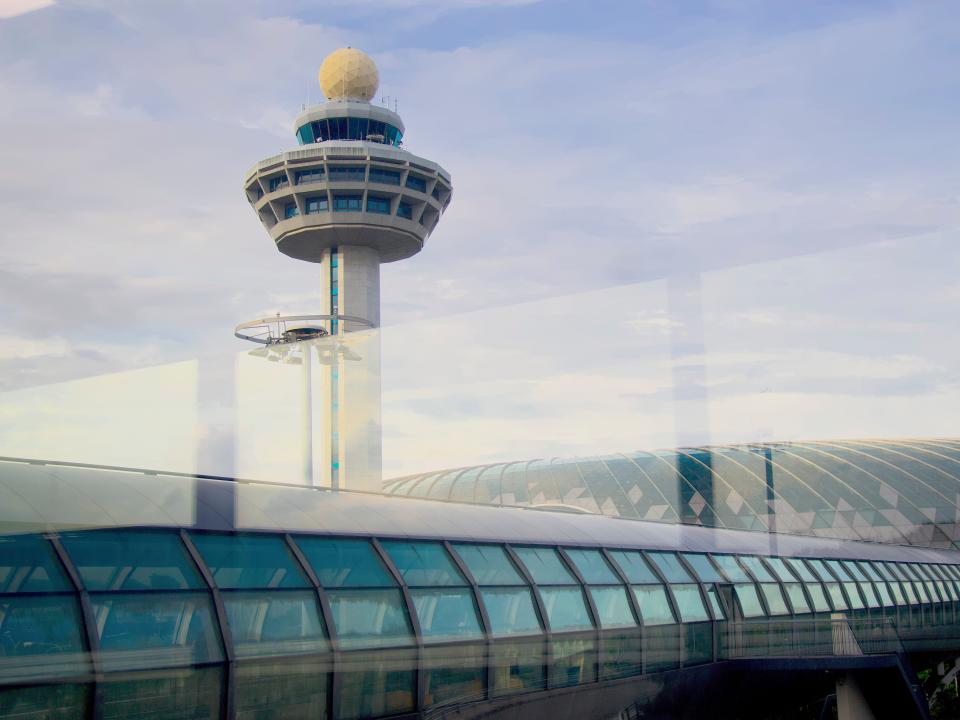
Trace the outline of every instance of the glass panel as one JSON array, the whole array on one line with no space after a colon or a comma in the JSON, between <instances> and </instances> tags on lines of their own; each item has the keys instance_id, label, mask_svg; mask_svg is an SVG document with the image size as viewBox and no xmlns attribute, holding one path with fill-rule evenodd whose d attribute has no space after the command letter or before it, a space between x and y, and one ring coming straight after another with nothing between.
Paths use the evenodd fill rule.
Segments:
<instances>
[{"instance_id":1,"label":"glass panel","mask_svg":"<svg viewBox=\"0 0 960 720\"><path fill-rule=\"evenodd\" d=\"M649 626L667 624L676 622L663 586L649 586L633 586L632 588L640 610L643 626Z\"/></svg>"},{"instance_id":2,"label":"glass panel","mask_svg":"<svg viewBox=\"0 0 960 720\"><path fill-rule=\"evenodd\" d=\"M605 634L603 643L601 663L601 679L618 678L642 674L642 637L637 631L630 633L618 634Z\"/></svg>"},{"instance_id":3,"label":"glass panel","mask_svg":"<svg viewBox=\"0 0 960 720\"><path fill-rule=\"evenodd\" d=\"M794 613L799 614L805 614L811 612L810 608L802 589L799 583L788 583L785 586L788 597L793 608Z\"/></svg>"},{"instance_id":4,"label":"glass panel","mask_svg":"<svg viewBox=\"0 0 960 720\"><path fill-rule=\"evenodd\" d=\"M535 547L514 547L514 551L529 571L535 583L540 584L576 584L575 580L568 570L562 563L555 550L551 548Z\"/></svg>"},{"instance_id":5,"label":"glass panel","mask_svg":"<svg viewBox=\"0 0 960 720\"><path fill-rule=\"evenodd\" d=\"M892 598L885 583L879 582L875 584L875 588L882 606L887 607L894 605Z\"/></svg>"},{"instance_id":6,"label":"glass panel","mask_svg":"<svg viewBox=\"0 0 960 720\"><path fill-rule=\"evenodd\" d=\"M710 586L707 590L707 595L715 620L721 620L726 619L726 615L724 611L715 586Z\"/></svg>"},{"instance_id":7,"label":"glass panel","mask_svg":"<svg viewBox=\"0 0 960 720\"><path fill-rule=\"evenodd\" d=\"M123 530L65 534L61 539L87 589L93 591L147 589L198 589L203 587L203 582L178 535L173 533Z\"/></svg>"},{"instance_id":8,"label":"glass panel","mask_svg":"<svg viewBox=\"0 0 960 720\"><path fill-rule=\"evenodd\" d=\"M867 606L875 608L880 607L880 603L875 592L872 584L865 582L857 583L866 601Z\"/></svg>"},{"instance_id":9,"label":"glass panel","mask_svg":"<svg viewBox=\"0 0 960 720\"><path fill-rule=\"evenodd\" d=\"M598 612L601 628L609 628L635 626L636 624L625 588L621 586L611 587L594 587L588 588Z\"/></svg>"},{"instance_id":10,"label":"glass panel","mask_svg":"<svg viewBox=\"0 0 960 720\"><path fill-rule=\"evenodd\" d=\"M913 587L912 583L904 582L902 586L905 593L910 604L919 604L919 599L916 594Z\"/></svg>"},{"instance_id":11,"label":"glass panel","mask_svg":"<svg viewBox=\"0 0 960 720\"><path fill-rule=\"evenodd\" d=\"M869 578L871 580L879 583L882 579L880 575L874 567L869 562L860 562L856 563L863 573L865 573Z\"/></svg>"},{"instance_id":12,"label":"glass panel","mask_svg":"<svg viewBox=\"0 0 960 720\"><path fill-rule=\"evenodd\" d=\"M857 581L866 581L867 577L855 562L847 561L840 564L846 569L849 576L850 576Z\"/></svg>"},{"instance_id":13,"label":"glass panel","mask_svg":"<svg viewBox=\"0 0 960 720\"><path fill-rule=\"evenodd\" d=\"M709 620L710 618L703 603L698 586L693 584L677 584L671 586L680 616L681 622L692 622Z\"/></svg>"},{"instance_id":14,"label":"glass panel","mask_svg":"<svg viewBox=\"0 0 960 720\"><path fill-rule=\"evenodd\" d=\"M785 560L794 571L800 578L803 582L813 582L817 580L804 562L799 558L786 558Z\"/></svg>"},{"instance_id":15,"label":"glass panel","mask_svg":"<svg viewBox=\"0 0 960 720\"><path fill-rule=\"evenodd\" d=\"M836 560L829 560L825 562L841 582L848 582L852 580L848 572L840 562Z\"/></svg>"},{"instance_id":16,"label":"glass panel","mask_svg":"<svg viewBox=\"0 0 960 720\"><path fill-rule=\"evenodd\" d=\"M808 564L819 577L819 578L825 582L832 582L835 580L834 576L830 573L825 564L820 560L813 559L808 561Z\"/></svg>"},{"instance_id":17,"label":"glass panel","mask_svg":"<svg viewBox=\"0 0 960 720\"><path fill-rule=\"evenodd\" d=\"M189 665L224 660L209 596L198 593L169 593L125 594L92 594L91 601L100 635L101 655L104 667L108 671Z\"/></svg>"},{"instance_id":18,"label":"glass panel","mask_svg":"<svg viewBox=\"0 0 960 720\"><path fill-rule=\"evenodd\" d=\"M751 583L747 584L736 584L734 588L742 613L745 618L763 617L765 615L754 585Z\"/></svg>"},{"instance_id":19,"label":"glass panel","mask_svg":"<svg viewBox=\"0 0 960 720\"><path fill-rule=\"evenodd\" d=\"M865 607L858 591L855 583L851 582L844 582L843 586L846 591L846 593L850 609L862 609Z\"/></svg>"},{"instance_id":20,"label":"glass panel","mask_svg":"<svg viewBox=\"0 0 960 720\"><path fill-rule=\"evenodd\" d=\"M595 662L596 658L595 645L592 639L582 638L574 639L555 639L553 643L553 651L552 655L553 663L550 673L551 683L555 686L569 686L589 682L595 679Z\"/></svg>"},{"instance_id":21,"label":"glass panel","mask_svg":"<svg viewBox=\"0 0 960 720\"><path fill-rule=\"evenodd\" d=\"M454 549L467 567L477 583L481 585L525 585L524 580L513 565L504 549L500 546L455 544Z\"/></svg>"},{"instance_id":22,"label":"glass panel","mask_svg":"<svg viewBox=\"0 0 960 720\"><path fill-rule=\"evenodd\" d=\"M811 582L806 584L806 588L811 598L815 612L831 612L831 607L820 583L815 583Z\"/></svg>"},{"instance_id":23,"label":"glass panel","mask_svg":"<svg viewBox=\"0 0 960 720\"><path fill-rule=\"evenodd\" d=\"M345 720L352 720L396 714L413 711L416 694L416 658L408 653L379 653L347 653L342 656L339 691L336 698L338 709L336 716Z\"/></svg>"},{"instance_id":24,"label":"glass panel","mask_svg":"<svg viewBox=\"0 0 960 720\"><path fill-rule=\"evenodd\" d=\"M737 562L735 557L730 555L714 555L713 559L730 581L735 582L750 582L750 578L746 574Z\"/></svg>"},{"instance_id":25,"label":"glass panel","mask_svg":"<svg viewBox=\"0 0 960 720\"><path fill-rule=\"evenodd\" d=\"M372 590L344 590L328 591L328 596L340 646L346 648L373 647L411 644L413 638L400 590L390 589Z\"/></svg>"},{"instance_id":26,"label":"glass panel","mask_svg":"<svg viewBox=\"0 0 960 720\"><path fill-rule=\"evenodd\" d=\"M576 549L570 548L565 551L587 584L617 584L621 581L610 568L606 561L598 550Z\"/></svg>"},{"instance_id":27,"label":"glass panel","mask_svg":"<svg viewBox=\"0 0 960 720\"><path fill-rule=\"evenodd\" d=\"M296 542L323 586L328 588L351 587L381 587L396 586L395 582L384 566L371 544L364 540L297 537Z\"/></svg>"},{"instance_id":28,"label":"glass panel","mask_svg":"<svg viewBox=\"0 0 960 720\"><path fill-rule=\"evenodd\" d=\"M311 658L292 661L267 661L238 663L235 667L235 703L237 720L306 720L316 718L320 720L328 717L327 710L330 684L329 665L326 659Z\"/></svg>"},{"instance_id":29,"label":"glass panel","mask_svg":"<svg viewBox=\"0 0 960 720\"><path fill-rule=\"evenodd\" d=\"M646 561L639 552L629 551L610 551L611 556L631 583L638 584L660 584L660 581L649 567Z\"/></svg>"},{"instance_id":30,"label":"glass panel","mask_svg":"<svg viewBox=\"0 0 960 720\"><path fill-rule=\"evenodd\" d=\"M726 582L726 579L717 570L706 555L700 554L684 553L684 558L693 568L700 580L706 583Z\"/></svg>"},{"instance_id":31,"label":"glass panel","mask_svg":"<svg viewBox=\"0 0 960 720\"><path fill-rule=\"evenodd\" d=\"M773 582L774 578L767 569L763 565L758 557L750 556L744 556L740 558L742 562L753 575L755 580L759 582Z\"/></svg>"},{"instance_id":32,"label":"glass panel","mask_svg":"<svg viewBox=\"0 0 960 720\"><path fill-rule=\"evenodd\" d=\"M76 684L57 684L0 689L0 717L21 720L85 720L88 716L88 708L92 702L93 686Z\"/></svg>"},{"instance_id":33,"label":"glass panel","mask_svg":"<svg viewBox=\"0 0 960 720\"><path fill-rule=\"evenodd\" d=\"M676 582L682 583L691 581L692 579L687 571L681 564L675 553L652 552L648 554L650 558L663 574L667 581L671 583Z\"/></svg>"},{"instance_id":34,"label":"glass panel","mask_svg":"<svg viewBox=\"0 0 960 720\"><path fill-rule=\"evenodd\" d=\"M541 628L530 590L525 588L481 589L480 594L489 618L493 635L497 636L501 635L539 633Z\"/></svg>"},{"instance_id":35,"label":"glass panel","mask_svg":"<svg viewBox=\"0 0 960 720\"><path fill-rule=\"evenodd\" d=\"M787 566L783 559L778 557L768 557L764 559L771 568L777 579L783 582L794 582L796 579Z\"/></svg>"},{"instance_id":36,"label":"glass panel","mask_svg":"<svg viewBox=\"0 0 960 720\"><path fill-rule=\"evenodd\" d=\"M33 536L18 536L14 537L0 537L0 593L69 591L73 589L54 554L49 542L41 537Z\"/></svg>"},{"instance_id":37,"label":"glass panel","mask_svg":"<svg viewBox=\"0 0 960 720\"><path fill-rule=\"evenodd\" d=\"M889 585L890 590L892 593L895 601L897 605L906 605L907 601L902 591L900 584L896 582L891 582Z\"/></svg>"},{"instance_id":38,"label":"glass panel","mask_svg":"<svg viewBox=\"0 0 960 720\"><path fill-rule=\"evenodd\" d=\"M530 642L494 642L492 662L494 675L494 692L499 695L528 690L542 689L545 685L544 663L545 659L544 643L540 641Z\"/></svg>"},{"instance_id":39,"label":"glass panel","mask_svg":"<svg viewBox=\"0 0 960 720\"><path fill-rule=\"evenodd\" d=\"M192 534L191 538L209 569L218 587L239 589L308 587L308 582L296 564L282 537L263 535L240 535Z\"/></svg>"},{"instance_id":40,"label":"glass panel","mask_svg":"<svg viewBox=\"0 0 960 720\"><path fill-rule=\"evenodd\" d=\"M825 586L829 594L834 610L838 611L847 610L847 604L839 585L839 583L833 582L827 582Z\"/></svg>"},{"instance_id":41,"label":"glass panel","mask_svg":"<svg viewBox=\"0 0 960 720\"><path fill-rule=\"evenodd\" d=\"M869 564L885 579L893 582L896 578L889 568L886 563L877 562Z\"/></svg>"},{"instance_id":42,"label":"glass panel","mask_svg":"<svg viewBox=\"0 0 960 720\"><path fill-rule=\"evenodd\" d=\"M237 657L315 653L327 651L328 645L315 594L311 591L267 592L227 592L222 595L236 651Z\"/></svg>"},{"instance_id":43,"label":"glass panel","mask_svg":"<svg viewBox=\"0 0 960 720\"><path fill-rule=\"evenodd\" d=\"M789 610L787 606L780 588L778 584L772 583L761 583L760 587L766 601L771 616L784 615L789 614Z\"/></svg>"},{"instance_id":44,"label":"glass panel","mask_svg":"<svg viewBox=\"0 0 960 720\"><path fill-rule=\"evenodd\" d=\"M406 584L410 586L437 586L466 585L466 580L453 564L442 544L429 542L383 541L383 547L391 558Z\"/></svg>"},{"instance_id":45,"label":"glass panel","mask_svg":"<svg viewBox=\"0 0 960 720\"><path fill-rule=\"evenodd\" d=\"M435 642L444 640L478 638L481 633L472 591L468 589L445 589L441 590L412 590L411 595L425 642Z\"/></svg>"},{"instance_id":46,"label":"glass panel","mask_svg":"<svg viewBox=\"0 0 960 720\"><path fill-rule=\"evenodd\" d=\"M105 720L133 720L143 718L170 720L217 720L220 716L220 702L223 682L223 671L218 667L197 669L169 669L117 677L108 675L98 689L102 692L103 716Z\"/></svg>"},{"instance_id":47,"label":"glass panel","mask_svg":"<svg viewBox=\"0 0 960 720\"><path fill-rule=\"evenodd\" d=\"M485 678L486 670L486 649L484 645L471 644L442 647L425 648L422 667L424 678L424 705L429 706L452 702L475 701L484 698L486 686Z\"/></svg>"},{"instance_id":48,"label":"glass panel","mask_svg":"<svg viewBox=\"0 0 960 720\"><path fill-rule=\"evenodd\" d=\"M551 630L555 631L561 631L591 628L593 626L580 588L556 587L541 587L540 591Z\"/></svg>"},{"instance_id":49,"label":"glass panel","mask_svg":"<svg viewBox=\"0 0 960 720\"><path fill-rule=\"evenodd\" d=\"M60 677L80 674L89 671L89 662L82 634L80 612L76 599L71 596L36 596L10 597L0 598L0 676L6 681L25 681L50 677Z\"/></svg>"}]
</instances>

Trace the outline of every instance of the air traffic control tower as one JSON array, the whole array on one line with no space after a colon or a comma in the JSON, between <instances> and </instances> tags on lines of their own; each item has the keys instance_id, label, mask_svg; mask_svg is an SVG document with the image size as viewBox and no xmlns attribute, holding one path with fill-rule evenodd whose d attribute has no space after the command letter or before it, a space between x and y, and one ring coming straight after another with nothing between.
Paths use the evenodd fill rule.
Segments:
<instances>
[{"instance_id":1,"label":"air traffic control tower","mask_svg":"<svg viewBox=\"0 0 960 720\"><path fill-rule=\"evenodd\" d=\"M404 125L397 112L373 103L380 82L377 67L366 53L349 47L333 51L320 66L319 81L328 102L304 108L293 124L299 147L262 160L250 170L244 180L245 195L280 252L292 258L318 264L321 295L318 314L270 318L238 325L236 335L268 346L257 351L269 359L301 365L304 372L303 399L304 471L308 485L381 491L380 374L379 370L380 264L406 259L419 252L451 200L451 178L438 164L408 152L403 145ZM317 362L325 375L316 394L310 368ZM313 433L314 394L321 409L317 433Z\"/></svg>"}]
</instances>

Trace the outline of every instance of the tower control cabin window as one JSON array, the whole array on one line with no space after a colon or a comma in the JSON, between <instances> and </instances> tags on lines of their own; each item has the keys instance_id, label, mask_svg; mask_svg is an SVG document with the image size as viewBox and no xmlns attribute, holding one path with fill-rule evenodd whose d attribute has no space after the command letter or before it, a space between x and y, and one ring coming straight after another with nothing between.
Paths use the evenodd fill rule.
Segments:
<instances>
[{"instance_id":1,"label":"tower control cabin window","mask_svg":"<svg viewBox=\"0 0 960 720\"><path fill-rule=\"evenodd\" d=\"M362 208L362 197L358 195L346 195L342 196L335 196L333 208L335 212L340 211L350 211L359 212Z\"/></svg>"}]
</instances>

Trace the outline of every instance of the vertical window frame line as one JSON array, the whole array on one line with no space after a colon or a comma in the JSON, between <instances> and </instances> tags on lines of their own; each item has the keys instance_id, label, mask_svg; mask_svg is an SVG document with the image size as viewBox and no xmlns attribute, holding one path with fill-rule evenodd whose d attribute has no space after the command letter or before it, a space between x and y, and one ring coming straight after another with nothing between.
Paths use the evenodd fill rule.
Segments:
<instances>
[{"instance_id":1,"label":"vertical window frame line","mask_svg":"<svg viewBox=\"0 0 960 720\"><path fill-rule=\"evenodd\" d=\"M679 629L677 634L678 638L677 653L679 670L685 667L683 663L686 645L686 631L679 608L664 574L658 564L652 560L647 550L638 550L651 571L657 578L663 588L675 622ZM645 651L643 663L646 667ZM679 557L680 552L673 553Z\"/></svg>"},{"instance_id":2,"label":"vertical window frame line","mask_svg":"<svg viewBox=\"0 0 960 720\"><path fill-rule=\"evenodd\" d=\"M511 544L504 542L501 546L526 583L532 595L543 632L543 659L542 663L544 690L551 688L551 670L553 663L553 634L546 611L545 605L538 586L534 581L532 575L515 551Z\"/></svg>"},{"instance_id":3,"label":"vertical window frame line","mask_svg":"<svg viewBox=\"0 0 960 720\"><path fill-rule=\"evenodd\" d=\"M579 584L581 593L586 602L587 609L593 624L593 633L595 644L595 648L592 674L589 683L598 683L600 678L601 660L604 647L604 642L599 613L592 595L589 590L589 586L579 569L562 546L556 544L555 549L561 561Z\"/></svg>"},{"instance_id":4,"label":"vertical window frame line","mask_svg":"<svg viewBox=\"0 0 960 720\"><path fill-rule=\"evenodd\" d=\"M334 717L335 699L338 695L342 681L341 674L341 653L332 611L324 588L306 557L291 533L284 533L283 538L286 546L297 564L312 586L319 605L326 631L331 661L329 689L326 705L326 710L330 718Z\"/></svg>"},{"instance_id":5,"label":"vertical window frame line","mask_svg":"<svg viewBox=\"0 0 960 720\"><path fill-rule=\"evenodd\" d=\"M378 537L370 537L369 541L376 554L400 589L411 630L414 636L416 656L415 681L414 712L420 712L426 708L426 674L424 670L424 662L425 658L423 633L409 587Z\"/></svg>"},{"instance_id":6,"label":"vertical window frame line","mask_svg":"<svg viewBox=\"0 0 960 720\"><path fill-rule=\"evenodd\" d=\"M93 690L89 703L89 709L93 718L103 718L103 683L105 678L100 657L100 644L96 620L89 594L84 585L77 569L62 543L58 533L50 533L43 536L51 548L73 589L73 596L78 600L83 633L90 659L90 666L93 676ZM222 706L224 698L220 697Z\"/></svg>"},{"instance_id":7,"label":"vertical window frame line","mask_svg":"<svg viewBox=\"0 0 960 720\"><path fill-rule=\"evenodd\" d=\"M611 555L610 549L602 546L599 550L602 556L622 583L625 590L630 607L635 619L637 636L640 642L641 654L641 676L646 674L647 668L646 655L643 651L645 630L639 604L633 592L631 583L623 570ZM598 663L602 664L602 659L598 652Z\"/></svg>"},{"instance_id":8,"label":"vertical window frame line","mask_svg":"<svg viewBox=\"0 0 960 720\"><path fill-rule=\"evenodd\" d=\"M475 605L477 609L484 638L485 657L484 680L484 700L493 697L493 693L495 681L493 665L493 633L488 613L479 590L479 585L469 568L457 553L448 539L443 539L442 544L455 566L466 580L473 594Z\"/></svg>"},{"instance_id":9,"label":"vertical window frame line","mask_svg":"<svg viewBox=\"0 0 960 720\"><path fill-rule=\"evenodd\" d=\"M208 595L212 598L216 620L220 631L221 641L223 645L226 669L226 675L221 696L221 711L223 717L234 717L236 708L235 698L236 694L235 653L232 631L230 628L222 595L205 561L185 528L180 528L179 535L181 542L194 564L207 588ZM229 535L236 536L235 532Z\"/></svg>"}]
</instances>

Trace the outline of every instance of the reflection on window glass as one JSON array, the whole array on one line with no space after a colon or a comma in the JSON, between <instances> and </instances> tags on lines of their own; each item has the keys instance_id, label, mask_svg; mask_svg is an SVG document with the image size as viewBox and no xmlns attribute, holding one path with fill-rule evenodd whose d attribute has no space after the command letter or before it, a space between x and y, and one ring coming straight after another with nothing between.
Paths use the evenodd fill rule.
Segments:
<instances>
[{"instance_id":1,"label":"reflection on window glass","mask_svg":"<svg viewBox=\"0 0 960 720\"><path fill-rule=\"evenodd\" d=\"M773 616L790 614L787 606L780 588L776 583L761 583L760 588L769 609L769 613Z\"/></svg>"},{"instance_id":2,"label":"reflection on window glass","mask_svg":"<svg viewBox=\"0 0 960 720\"><path fill-rule=\"evenodd\" d=\"M701 581L706 583L725 582L727 581L715 568L706 555L702 554L688 553L684 553L685 560L690 564Z\"/></svg>"},{"instance_id":3,"label":"reflection on window glass","mask_svg":"<svg viewBox=\"0 0 960 720\"><path fill-rule=\"evenodd\" d=\"M577 549L572 548L565 551L587 584L618 584L620 580L609 567L599 550Z\"/></svg>"},{"instance_id":4,"label":"reflection on window glass","mask_svg":"<svg viewBox=\"0 0 960 720\"><path fill-rule=\"evenodd\" d=\"M691 577L674 553L652 552L648 555L663 574L666 580L671 583L678 582L682 583L691 581Z\"/></svg>"},{"instance_id":5,"label":"reflection on window glass","mask_svg":"<svg viewBox=\"0 0 960 720\"><path fill-rule=\"evenodd\" d=\"M829 571L823 561L815 559L812 559L807 561L810 566L819 577L819 578L825 582L831 582L835 580L834 576Z\"/></svg>"},{"instance_id":6,"label":"reflection on window glass","mask_svg":"<svg viewBox=\"0 0 960 720\"><path fill-rule=\"evenodd\" d=\"M391 589L336 590L327 592L340 645L345 648L370 647L403 645L412 643L412 635L405 608L400 591Z\"/></svg>"},{"instance_id":7,"label":"reflection on window glass","mask_svg":"<svg viewBox=\"0 0 960 720\"><path fill-rule=\"evenodd\" d=\"M0 593L71 591L72 588L53 553L49 543L41 537L35 536L0 537Z\"/></svg>"},{"instance_id":8,"label":"reflection on window glass","mask_svg":"<svg viewBox=\"0 0 960 720\"><path fill-rule=\"evenodd\" d=\"M846 592L848 602L850 609L862 609L865 607L858 591L855 583L851 582L844 582L843 586Z\"/></svg>"},{"instance_id":9,"label":"reflection on window glass","mask_svg":"<svg viewBox=\"0 0 960 720\"><path fill-rule=\"evenodd\" d=\"M610 555L619 566L631 584L659 584L660 581L649 567L646 561L640 553L635 551L611 551Z\"/></svg>"},{"instance_id":10,"label":"reflection on window glass","mask_svg":"<svg viewBox=\"0 0 960 720\"><path fill-rule=\"evenodd\" d=\"M454 544L454 549L467 567L477 583L481 585L521 585L525 584L523 579L513 565L503 548L498 546L482 545Z\"/></svg>"},{"instance_id":11,"label":"reflection on window glass","mask_svg":"<svg viewBox=\"0 0 960 720\"><path fill-rule=\"evenodd\" d=\"M734 588L742 613L745 618L750 618L761 617L765 615L755 587L752 583L746 583L742 584L736 584Z\"/></svg>"},{"instance_id":12,"label":"reflection on window glass","mask_svg":"<svg viewBox=\"0 0 960 720\"><path fill-rule=\"evenodd\" d=\"M222 668L216 666L204 668L185 668L130 674L108 675L97 687L103 706L103 717L111 719L128 718L152 718L168 720L219 720L219 709L224 681Z\"/></svg>"},{"instance_id":13,"label":"reflection on window glass","mask_svg":"<svg viewBox=\"0 0 960 720\"><path fill-rule=\"evenodd\" d=\"M892 593L896 605L906 605L907 601L899 583L895 582L891 582L889 585L890 592Z\"/></svg>"},{"instance_id":14,"label":"reflection on window glass","mask_svg":"<svg viewBox=\"0 0 960 720\"><path fill-rule=\"evenodd\" d=\"M494 693L500 695L527 690L542 689L545 685L544 665L545 661L545 647L543 641L535 641L515 642L498 642L493 645L492 660L494 671Z\"/></svg>"},{"instance_id":15,"label":"reflection on window glass","mask_svg":"<svg viewBox=\"0 0 960 720\"><path fill-rule=\"evenodd\" d=\"M295 541L317 576L321 585L328 588L351 587L381 587L392 586L396 584L385 568L369 541L364 540L300 537Z\"/></svg>"},{"instance_id":16,"label":"reflection on window glass","mask_svg":"<svg viewBox=\"0 0 960 720\"><path fill-rule=\"evenodd\" d=\"M302 572L296 565L293 557L282 538L277 536L259 535L193 534L192 539L213 576L218 588L237 589L308 587L308 583Z\"/></svg>"},{"instance_id":17,"label":"reflection on window glass","mask_svg":"<svg viewBox=\"0 0 960 720\"><path fill-rule=\"evenodd\" d=\"M595 679L595 647L592 639L577 638L554 640L552 656L553 664L550 671L551 683L555 686L569 686L591 681Z\"/></svg>"},{"instance_id":18,"label":"reflection on window glass","mask_svg":"<svg viewBox=\"0 0 960 720\"><path fill-rule=\"evenodd\" d=\"M529 571L535 583L540 584L576 584L575 579L563 564L555 550L551 548L535 547L514 547L514 551Z\"/></svg>"},{"instance_id":19,"label":"reflection on window glass","mask_svg":"<svg viewBox=\"0 0 960 720\"><path fill-rule=\"evenodd\" d=\"M811 598L815 612L829 612L831 607L820 583L812 582L806 584L806 588Z\"/></svg>"},{"instance_id":20,"label":"reflection on window glass","mask_svg":"<svg viewBox=\"0 0 960 720\"><path fill-rule=\"evenodd\" d=\"M596 586L588 588L598 612L601 627L606 628L635 626L636 624L625 588L621 586L611 586L605 587Z\"/></svg>"},{"instance_id":21,"label":"reflection on window glass","mask_svg":"<svg viewBox=\"0 0 960 720\"><path fill-rule=\"evenodd\" d=\"M640 609L642 624L646 626L650 626L674 623L675 620L663 586L649 586L634 586L632 589Z\"/></svg>"},{"instance_id":22,"label":"reflection on window glass","mask_svg":"<svg viewBox=\"0 0 960 720\"><path fill-rule=\"evenodd\" d=\"M776 557L768 557L766 559L767 563L771 568L777 579L783 582L794 582L796 578L794 576L790 571L782 558Z\"/></svg>"},{"instance_id":23,"label":"reflection on window glass","mask_svg":"<svg viewBox=\"0 0 960 720\"><path fill-rule=\"evenodd\" d=\"M804 562L799 558L785 558L786 561L803 582L812 582L817 580Z\"/></svg>"},{"instance_id":24,"label":"reflection on window glass","mask_svg":"<svg viewBox=\"0 0 960 720\"><path fill-rule=\"evenodd\" d=\"M671 586L680 616L681 622L692 622L708 620L710 619L705 607L704 607L698 586L691 584L676 584Z\"/></svg>"},{"instance_id":25,"label":"reflection on window glass","mask_svg":"<svg viewBox=\"0 0 960 720\"><path fill-rule=\"evenodd\" d=\"M153 667L182 666L223 660L223 656L208 595L198 593L98 594L90 596L100 636L101 655L105 668L112 670L145 669Z\"/></svg>"},{"instance_id":26,"label":"reflection on window glass","mask_svg":"<svg viewBox=\"0 0 960 720\"><path fill-rule=\"evenodd\" d=\"M773 582L774 579L768 570L763 565L759 557L749 556L741 557L742 562L753 575L755 580L759 582Z\"/></svg>"},{"instance_id":27,"label":"reflection on window glass","mask_svg":"<svg viewBox=\"0 0 960 720\"><path fill-rule=\"evenodd\" d=\"M720 601L719 594L715 586L710 586L707 591L707 595L713 614L715 620L722 620L726 619L726 614L723 609L723 605Z\"/></svg>"},{"instance_id":28,"label":"reflection on window glass","mask_svg":"<svg viewBox=\"0 0 960 720\"><path fill-rule=\"evenodd\" d=\"M879 607L880 605L872 584L865 582L857 583L866 601L867 606L872 607Z\"/></svg>"},{"instance_id":29,"label":"reflection on window glass","mask_svg":"<svg viewBox=\"0 0 960 720\"><path fill-rule=\"evenodd\" d=\"M489 618L493 635L529 634L542 632L530 590L526 588L487 588L479 590Z\"/></svg>"},{"instance_id":30,"label":"reflection on window glass","mask_svg":"<svg viewBox=\"0 0 960 720\"><path fill-rule=\"evenodd\" d=\"M793 612L797 614L805 614L810 612L810 608L802 589L799 583L787 583L785 587L790 603L793 608Z\"/></svg>"},{"instance_id":31,"label":"reflection on window glass","mask_svg":"<svg viewBox=\"0 0 960 720\"><path fill-rule=\"evenodd\" d=\"M847 604L839 585L839 583L833 582L825 583L834 610L838 611L847 610Z\"/></svg>"},{"instance_id":32,"label":"reflection on window glass","mask_svg":"<svg viewBox=\"0 0 960 720\"><path fill-rule=\"evenodd\" d=\"M174 589L201 588L203 583L178 534L168 532L99 531L95 532L65 534L62 538L63 544L88 590Z\"/></svg>"},{"instance_id":33,"label":"reflection on window glass","mask_svg":"<svg viewBox=\"0 0 960 720\"><path fill-rule=\"evenodd\" d=\"M857 564L848 560L847 562L840 563L846 570L849 576L853 578L856 581L866 581L867 578L863 571L859 568Z\"/></svg>"},{"instance_id":34,"label":"reflection on window glass","mask_svg":"<svg viewBox=\"0 0 960 720\"><path fill-rule=\"evenodd\" d=\"M560 587L541 587L540 591L550 627L554 632L571 630L586 629L593 627L582 592L579 587L574 588Z\"/></svg>"},{"instance_id":35,"label":"reflection on window glass","mask_svg":"<svg viewBox=\"0 0 960 720\"><path fill-rule=\"evenodd\" d=\"M411 586L438 586L465 585L466 581L448 556L442 544L433 542L384 541L383 546L406 583Z\"/></svg>"},{"instance_id":36,"label":"reflection on window glass","mask_svg":"<svg viewBox=\"0 0 960 720\"><path fill-rule=\"evenodd\" d=\"M850 582L852 579L844 566L838 560L829 560L825 562L841 582Z\"/></svg>"},{"instance_id":37,"label":"reflection on window glass","mask_svg":"<svg viewBox=\"0 0 960 720\"><path fill-rule=\"evenodd\" d=\"M73 596L9 596L0 599L0 672L6 680L75 675L89 670L82 637L79 607Z\"/></svg>"},{"instance_id":38,"label":"reflection on window glass","mask_svg":"<svg viewBox=\"0 0 960 720\"><path fill-rule=\"evenodd\" d=\"M483 698L485 694L486 655L484 647L476 644L430 647L425 649L421 666L424 686L424 705L432 706L469 699L474 700Z\"/></svg>"},{"instance_id":39,"label":"reflection on window glass","mask_svg":"<svg viewBox=\"0 0 960 720\"><path fill-rule=\"evenodd\" d=\"M233 685L237 720L326 720L330 687L329 658L302 658L292 662L288 658L235 664L235 681ZM218 712L212 720L222 720ZM214 705L215 712L219 709Z\"/></svg>"},{"instance_id":40,"label":"reflection on window glass","mask_svg":"<svg viewBox=\"0 0 960 720\"><path fill-rule=\"evenodd\" d=\"M735 556L725 555L714 555L713 558L716 563L731 582L750 582L750 578L746 574L737 562Z\"/></svg>"},{"instance_id":41,"label":"reflection on window glass","mask_svg":"<svg viewBox=\"0 0 960 720\"><path fill-rule=\"evenodd\" d=\"M404 653L379 653L347 653L343 657L339 679L340 684L336 699L337 704L336 717L351 720L397 714L413 711L416 694L416 658Z\"/></svg>"},{"instance_id":42,"label":"reflection on window glass","mask_svg":"<svg viewBox=\"0 0 960 720\"><path fill-rule=\"evenodd\" d=\"M238 657L299 654L326 651L327 643L315 595L312 591L270 592L224 592L223 599L231 632Z\"/></svg>"},{"instance_id":43,"label":"reflection on window glass","mask_svg":"<svg viewBox=\"0 0 960 720\"><path fill-rule=\"evenodd\" d=\"M417 589L410 591L425 642L456 639L480 638L481 632L472 593L469 589L444 589L434 590Z\"/></svg>"}]
</instances>

